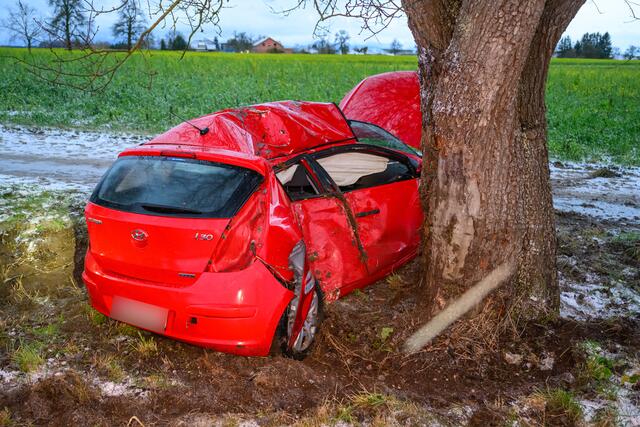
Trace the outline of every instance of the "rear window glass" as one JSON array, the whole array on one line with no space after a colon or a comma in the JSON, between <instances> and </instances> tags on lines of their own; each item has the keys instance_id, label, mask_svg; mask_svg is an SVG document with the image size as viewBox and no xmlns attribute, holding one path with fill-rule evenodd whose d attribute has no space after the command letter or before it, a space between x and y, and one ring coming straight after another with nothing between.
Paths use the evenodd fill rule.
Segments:
<instances>
[{"instance_id":1,"label":"rear window glass","mask_svg":"<svg viewBox=\"0 0 640 427\"><path fill-rule=\"evenodd\" d=\"M369 123L351 120L349 123L354 134L360 143L380 146L415 155L421 155L419 151L405 144L399 139L380 127Z\"/></svg>"},{"instance_id":2,"label":"rear window glass","mask_svg":"<svg viewBox=\"0 0 640 427\"><path fill-rule=\"evenodd\" d=\"M254 171L237 166L200 160L158 156L126 156L117 160L109 170L91 197L92 202L107 207L130 212L166 216L178 216L212 218L229 218L234 216L262 181L262 176Z\"/></svg>"}]
</instances>

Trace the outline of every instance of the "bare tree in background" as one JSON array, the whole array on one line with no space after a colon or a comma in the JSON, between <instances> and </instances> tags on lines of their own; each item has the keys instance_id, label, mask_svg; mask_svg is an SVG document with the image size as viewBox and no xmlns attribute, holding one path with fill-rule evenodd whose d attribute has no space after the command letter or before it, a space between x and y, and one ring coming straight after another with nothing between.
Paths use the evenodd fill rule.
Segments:
<instances>
[{"instance_id":1,"label":"bare tree in background","mask_svg":"<svg viewBox=\"0 0 640 427\"><path fill-rule=\"evenodd\" d=\"M38 17L35 9L30 6L22 0L17 1L16 8L9 11L9 16L7 20L3 22L3 26L11 32L11 40L22 40L26 45L30 53L34 42L41 33L42 31L40 24L37 21Z\"/></svg>"},{"instance_id":2,"label":"bare tree in background","mask_svg":"<svg viewBox=\"0 0 640 427\"><path fill-rule=\"evenodd\" d=\"M390 47L389 52L394 55L397 55L402 49L402 44L396 39L394 39L391 44Z\"/></svg>"},{"instance_id":3,"label":"bare tree in background","mask_svg":"<svg viewBox=\"0 0 640 427\"><path fill-rule=\"evenodd\" d=\"M47 27L45 28L52 38L62 40L67 50L72 50L74 39L78 40L86 38L90 35L90 30L83 34L83 28L87 23L87 18L82 4L83 0L49 0L49 4L54 8L53 16Z\"/></svg>"},{"instance_id":4,"label":"bare tree in background","mask_svg":"<svg viewBox=\"0 0 640 427\"><path fill-rule=\"evenodd\" d=\"M113 26L112 31L114 36L125 40L127 50L131 50L135 42L146 28L146 20L138 0L131 0L118 11L118 20Z\"/></svg>"},{"instance_id":5,"label":"bare tree in background","mask_svg":"<svg viewBox=\"0 0 640 427\"><path fill-rule=\"evenodd\" d=\"M234 32L233 37L226 41L227 48L235 52L243 52L250 51L253 47L257 40L257 38L250 34L243 32L238 33Z\"/></svg>"},{"instance_id":6,"label":"bare tree in background","mask_svg":"<svg viewBox=\"0 0 640 427\"><path fill-rule=\"evenodd\" d=\"M362 46L358 47L356 47L355 46L354 51L360 54L366 55L368 52L368 46Z\"/></svg>"},{"instance_id":7,"label":"bare tree in background","mask_svg":"<svg viewBox=\"0 0 640 427\"><path fill-rule=\"evenodd\" d=\"M350 37L348 33L344 30L339 30L335 35L335 44L337 49L340 53L344 55L349 53L349 48L350 50L349 43Z\"/></svg>"},{"instance_id":8,"label":"bare tree in background","mask_svg":"<svg viewBox=\"0 0 640 427\"><path fill-rule=\"evenodd\" d=\"M547 149L547 127L544 98L550 60L560 37L585 0L401 0L297 0L289 10L311 6L319 14L318 28L333 17L352 17L361 19L363 29L375 34L405 13L418 48L418 73L420 78L423 140L422 197L425 215L423 230L424 300L423 311L428 316L441 309L437 302L453 301L507 263L513 266L506 281L483 302L477 315L459 326L490 342L500 333L510 330L517 331L529 321L552 318L558 315L559 295L556 266L556 242ZM205 24L218 25L218 13L226 2L222 0L176 0L156 4L150 10L153 22L126 55L114 55L108 52L89 51L78 59L87 68L65 68L70 64L62 59L52 65L27 63L33 73L54 83L67 84L87 90L102 90L126 60L141 47L143 41L157 25L175 24L182 16L191 27L189 39ZM633 13L634 2L626 1ZM73 82L84 79L81 86Z\"/></svg>"},{"instance_id":9,"label":"bare tree in background","mask_svg":"<svg viewBox=\"0 0 640 427\"><path fill-rule=\"evenodd\" d=\"M632 45L627 48L627 49L623 55L624 59L629 60L637 59L640 55L640 48L637 47L633 45Z\"/></svg>"}]
</instances>

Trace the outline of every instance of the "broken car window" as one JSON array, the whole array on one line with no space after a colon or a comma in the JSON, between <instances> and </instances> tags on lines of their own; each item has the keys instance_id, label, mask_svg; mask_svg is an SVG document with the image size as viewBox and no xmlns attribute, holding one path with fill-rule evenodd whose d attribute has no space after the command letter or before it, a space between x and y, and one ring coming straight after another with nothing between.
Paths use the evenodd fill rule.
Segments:
<instances>
[{"instance_id":1,"label":"broken car window","mask_svg":"<svg viewBox=\"0 0 640 427\"><path fill-rule=\"evenodd\" d=\"M282 185L292 201L301 200L319 195L320 193L313 181L309 176L305 168L299 164L295 164L276 173L276 176Z\"/></svg>"},{"instance_id":2,"label":"broken car window","mask_svg":"<svg viewBox=\"0 0 640 427\"><path fill-rule=\"evenodd\" d=\"M407 165L397 160L380 155L360 152L345 152L315 159L317 163L323 168L340 189L343 192L387 184L407 179L415 178L415 175Z\"/></svg>"}]
</instances>

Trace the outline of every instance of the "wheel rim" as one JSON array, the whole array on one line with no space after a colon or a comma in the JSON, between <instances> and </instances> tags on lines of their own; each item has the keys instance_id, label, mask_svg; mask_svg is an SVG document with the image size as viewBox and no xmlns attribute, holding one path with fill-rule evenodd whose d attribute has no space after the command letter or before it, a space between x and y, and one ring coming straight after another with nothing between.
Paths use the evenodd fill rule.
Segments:
<instances>
[{"instance_id":1,"label":"wheel rim","mask_svg":"<svg viewBox=\"0 0 640 427\"><path fill-rule=\"evenodd\" d=\"M317 331L318 319L318 311L319 301L317 292L314 291L310 307L307 316L299 333L291 349L296 352L302 352L308 349L314 340ZM293 318L290 316L289 323L289 331L291 331L293 326Z\"/></svg>"}]
</instances>

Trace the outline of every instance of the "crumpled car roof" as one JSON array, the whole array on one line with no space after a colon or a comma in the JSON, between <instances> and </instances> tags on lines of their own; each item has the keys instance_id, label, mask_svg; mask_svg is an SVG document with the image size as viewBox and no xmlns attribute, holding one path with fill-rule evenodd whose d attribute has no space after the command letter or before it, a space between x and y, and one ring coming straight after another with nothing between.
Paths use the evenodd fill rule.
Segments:
<instances>
[{"instance_id":1,"label":"crumpled car roof","mask_svg":"<svg viewBox=\"0 0 640 427\"><path fill-rule=\"evenodd\" d=\"M161 144L201 146L208 148L218 148L264 158L270 160L278 157L287 156L326 144L354 139L353 133L340 109L333 103L290 101L281 101L225 110L185 122L158 136L144 145ZM201 128L208 127L210 132L202 136L190 123Z\"/></svg>"},{"instance_id":2,"label":"crumpled car roof","mask_svg":"<svg viewBox=\"0 0 640 427\"><path fill-rule=\"evenodd\" d=\"M371 76L364 79L346 95L340 103L340 107L348 119L369 122L381 127L393 134L407 144L415 148L421 149L421 129L420 90L417 72L413 71L395 71Z\"/></svg>"}]
</instances>

